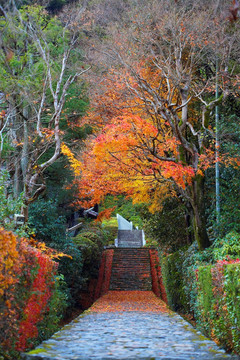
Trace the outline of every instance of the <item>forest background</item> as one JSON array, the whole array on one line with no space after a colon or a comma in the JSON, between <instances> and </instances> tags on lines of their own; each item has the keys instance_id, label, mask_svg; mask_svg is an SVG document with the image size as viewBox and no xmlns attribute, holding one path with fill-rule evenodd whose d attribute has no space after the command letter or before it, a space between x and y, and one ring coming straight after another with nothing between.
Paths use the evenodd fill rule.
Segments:
<instances>
[{"instance_id":1,"label":"forest background","mask_svg":"<svg viewBox=\"0 0 240 360\"><path fill-rule=\"evenodd\" d=\"M240 92L239 61L239 6L237 1L160 1L129 0L77 1L58 0L46 1L0 1L1 48L0 53L0 223L3 228L23 237L42 254L58 262L58 276L50 262L48 268L55 280L52 292L52 308L56 325L62 316L79 307L79 292L88 291L89 280L97 277L101 253L104 247L112 243L117 228L113 220L103 220L118 212L145 230L148 246L157 246L163 257L162 264L169 285L168 300L174 309L197 314L196 297L193 289L186 289L190 271L200 266L224 261L237 263L240 253L239 139ZM24 305L15 303L19 292L14 294L12 274L4 283L1 295L1 314L8 314L1 326L5 332L8 323L12 324L11 332L19 339L10 351L6 337L1 340L5 355L32 345L32 341L20 337L26 323L13 324L9 319L14 317L11 312ZM29 265L23 249L12 237L3 233L2 238L14 250L10 252L2 245L1 254L3 262L2 275L17 261ZM101 205L98 222L83 216L85 210L97 204ZM179 291L188 293L180 299L173 299L173 275L179 274ZM44 333L46 321L38 325L36 338L40 341L56 328ZM23 225L16 226L13 214L23 214L25 221ZM79 232L65 232L67 228L81 222ZM224 339L229 349L235 348L233 335L230 342ZM28 280L34 285L34 277ZM174 259L174 267L169 259Z\"/></svg>"}]
</instances>

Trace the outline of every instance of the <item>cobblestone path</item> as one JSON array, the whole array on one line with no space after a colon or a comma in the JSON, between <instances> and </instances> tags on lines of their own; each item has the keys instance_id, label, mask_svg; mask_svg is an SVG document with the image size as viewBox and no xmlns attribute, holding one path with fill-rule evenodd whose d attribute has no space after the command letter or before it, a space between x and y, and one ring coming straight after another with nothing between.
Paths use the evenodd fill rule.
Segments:
<instances>
[{"instance_id":1,"label":"cobblestone path","mask_svg":"<svg viewBox=\"0 0 240 360\"><path fill-rule=\"evenodd\" d=\"M168 310L165 304L150 291L115 292L111 291L101 298L86 312L77 318L35 349L27 354L23 354L23 358L27 360L65 360L116 359L182 360L212 360L235 359L235 357L228 355L213 342L206 338L178 315Z\"/></svg>"}]
</instances>

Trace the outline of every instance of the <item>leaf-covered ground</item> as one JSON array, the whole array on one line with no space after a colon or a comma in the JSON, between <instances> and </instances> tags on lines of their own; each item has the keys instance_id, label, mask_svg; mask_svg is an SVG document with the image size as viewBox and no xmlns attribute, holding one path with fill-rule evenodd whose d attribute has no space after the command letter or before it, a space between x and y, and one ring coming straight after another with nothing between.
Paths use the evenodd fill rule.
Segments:
<instances>
[{"instance_id":1,"label":"leaf-covered ground","mask_svg":"<svg viewBox=\"0 0 240 360\"><path fill-rule=\"evenodd\" d=\"M152 291L110 291L100 298L94 303L90 309L92 313L93 312L103 313L104 312L119 312L130 311L153 312L170 313L170 311L165 303L157 297L155 295Z\"/></svg>"}]
</instances>

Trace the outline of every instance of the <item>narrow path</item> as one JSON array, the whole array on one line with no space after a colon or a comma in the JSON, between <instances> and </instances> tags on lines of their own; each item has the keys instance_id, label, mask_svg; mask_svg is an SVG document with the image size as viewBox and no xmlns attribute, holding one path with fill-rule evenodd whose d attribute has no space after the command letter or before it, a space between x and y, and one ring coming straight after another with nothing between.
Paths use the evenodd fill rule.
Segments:
<instances>
[{"instance_id":1,"label":"narrow path","mask_svg":"<svg viewBox=\"0 0 240 360\"><path fill-rule=\"evenodd\" d=\"M77 318L35 349L27 354L23 354L23 358L27 360L68 360L113 359L118 360L122 359L175 360L221 360L234 358L218 348L216 344L206 338L178 315L168 310L165 304L150 291L111 291L97 300L89 310Z\"/></svg>"}]
</instances>

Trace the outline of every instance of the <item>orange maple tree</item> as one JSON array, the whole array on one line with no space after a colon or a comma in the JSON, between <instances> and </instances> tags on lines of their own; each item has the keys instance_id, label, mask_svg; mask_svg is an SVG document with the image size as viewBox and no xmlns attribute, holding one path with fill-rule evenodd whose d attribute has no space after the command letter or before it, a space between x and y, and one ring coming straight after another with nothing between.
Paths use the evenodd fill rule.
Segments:
<instances>
[{"instance_id":1,"label":"orange maple tree","mask_svg":"<svg viewBox=\"0 0 240 360\"><path fill-rule=\"evenodd\" d=\"M134 202L144 202L149 204L149 209L153 212L160 209L164 199L169 196L175 196L180 190L185 191L192 186L194 177L202 175L204 170L213 163L213 151L206 149L206 153L198 154L198 165L194 167L192 162L187 161L182 155L182 145L180 140L174 133L170 123L163 117L148 112L142 100L133 95L126 97L128 87L115 76L116 86L106 78L108 87L105 93L106 112L104 117L104 107L99 105L100 113L94 110L87 119L94 126L98 127L98 135L91 140L86 142L86 149L80 161L76 161L68 148L62 146L62 152L68 157L77 177L81 173L80 180L75 180L78 185L79 198L78 202L84 206L91 206L102 201L107 194L117 194L122 193L132 197ZM154 74L152 69L143 68L140 74L148 80L152 87L156 87L159 71ZM137 88L137 83L131 76L126 75L132 87ZM166 83L163 82L161 90L164 94ZM96 100L101 105L103 95ZM118 106L114 112L114 105L117 98ZM172 99L177 98L177 93ZM99 114L102 120L99 121Z\"/></svg>"},{"instance_id":2,"label":"orange maple tree","mask_svg":"<svg viewBox=\"0 0 240 360\"><path fill-rule=\"evenodd\" d=\"M196 168L182 158L181 149L181 142L175 135L168 121L162 117L149 113L139 97L127 94L127 87L119 77L115 77L115 84L112 76L111 81L106 78L107 88L105 95L106 110L104 114L103 97L102 93L95 101L100 109L89 114L87 121L100 129L100 133L90 141L86 141L86 150L82 156L81 162L74 162L69 151L62 149L63 153L68 156L76 175L82 173L78 185L80 203L85 206L93 205L102 201L107 194L113 194L124 193L133 198L134 202L147 202L151 211L155 211L160 208L163 200L170 195L175 195L180 187L183 191L191 185L193 177L200 174L213 162L213 152L207 148L207 156L199 154L199 160ZM141 76L147 79L151 86L157 86L157 80L160 75L157 69L155 74L151 68L142 68L138 65ZM127 73L128 82L133 88L137 88L137 82ZM164 94L166 83L163 82L161 90ZM118 107L114 108L116 100ZM177 94L172 97L177 98Z\"/></svg>"},{"instance_id":3,"label":"orange maple tree","mask_svg":"<svg viewBox=\"0 0 240 360\"><path fill-rule=\"evenodd\" d=\"M219 9L213 7L207 9L198 2L191 8L175 5L169 8L163 0L153 4L146 4L140 14L136 9L131 15L134 20L130 26L128 21L120 28L111 29L112 38L106 40L106 45L99 46L103 53L108 53L111 63L107 62L107 71L101 74L101 81L94 84L93 108L87 120L102 131L87 145L87 149L82 158L82 173L79 185L79 197L94 203L101 201L106 194L122 192L133 197L134 201L150 202L153 211L160 205L161 200L170 193L178 194L187 205L192 218L194 234L200 249L208 247L210 243L206 228L206 217L204 201L204 172L214 161L214 134L211 115L217 105L221 103L234 82L235 76L226 76L225 69L230 66L231 50L237 43L237 37L228 31L229 23L227 19L220 21L220 15L216 18ZM218 80L220 96L215 96L216 76ZM218 57L218 73L216 67L216 53ZM105 90L101 87L105 83Z\"/></svg>"},{"instance_id":4,"label":"orange maple tree","mask_svg":"<svg viewBox=\"0 0 240 360\"><path fill-rule=\"evenodd\" d=\"M82 198L91 199L91 204L102 201L104 196L109 193L114 194L122 192L132 196L135 202L140 202L144 201L150 203L153 211L160 206L161 202L160 200L168 196L170 191L174 192L172 185L172 181L184 188L190 183L194 172L191 166L186 165L181 162L176 160L178 156L178 142L175 138L171 136L171 131L167 129L167 125L163 124L166 128L164 139L150 119L124 111L122 115L112 119L111 123L105 127L103 132L93 140L87 150L84 154L82 162L82 176L79 182L79 191ZM166 153L171 154L166 162ZM154 145L154 152L151 150Z\"/></svg>"},{"instance_id":5,"label":"orange maple tree","mask_svg":"<svg viewBox=\"0 0 240 360\"><path fill-rule=\"evenodd\" d=\"M94 105L98 109L89 113L85 120L97 130L99 135L91 140L86 140L86 151L78 162L66 145L62 145L62 153L68 157L71 166L77 177L81 173L80 181L77 181L79 192L80 203L85 206L93 205L102 201L106 194L113 194L124 193L132 197L135 202L149 202L150 210L154 211L160 207L163 199L171 194L175 193L172 184L172 180L184 189L190 183L194 172L191 167L180 161L178 148L179 142L173 134L169 125L164 119L160 119L147 113L141 100L135 96L130 97L126 85L122 79L112 74L111 79L105 78L105 91L94 98ZM159 71L154 72L149 68L142 67L138 64L139 71L155 86ZM137 87L137 82L126 72L129 82L133 87ZM164 83L161 90L164 91Z\"/></svg>"}]
</instances>

